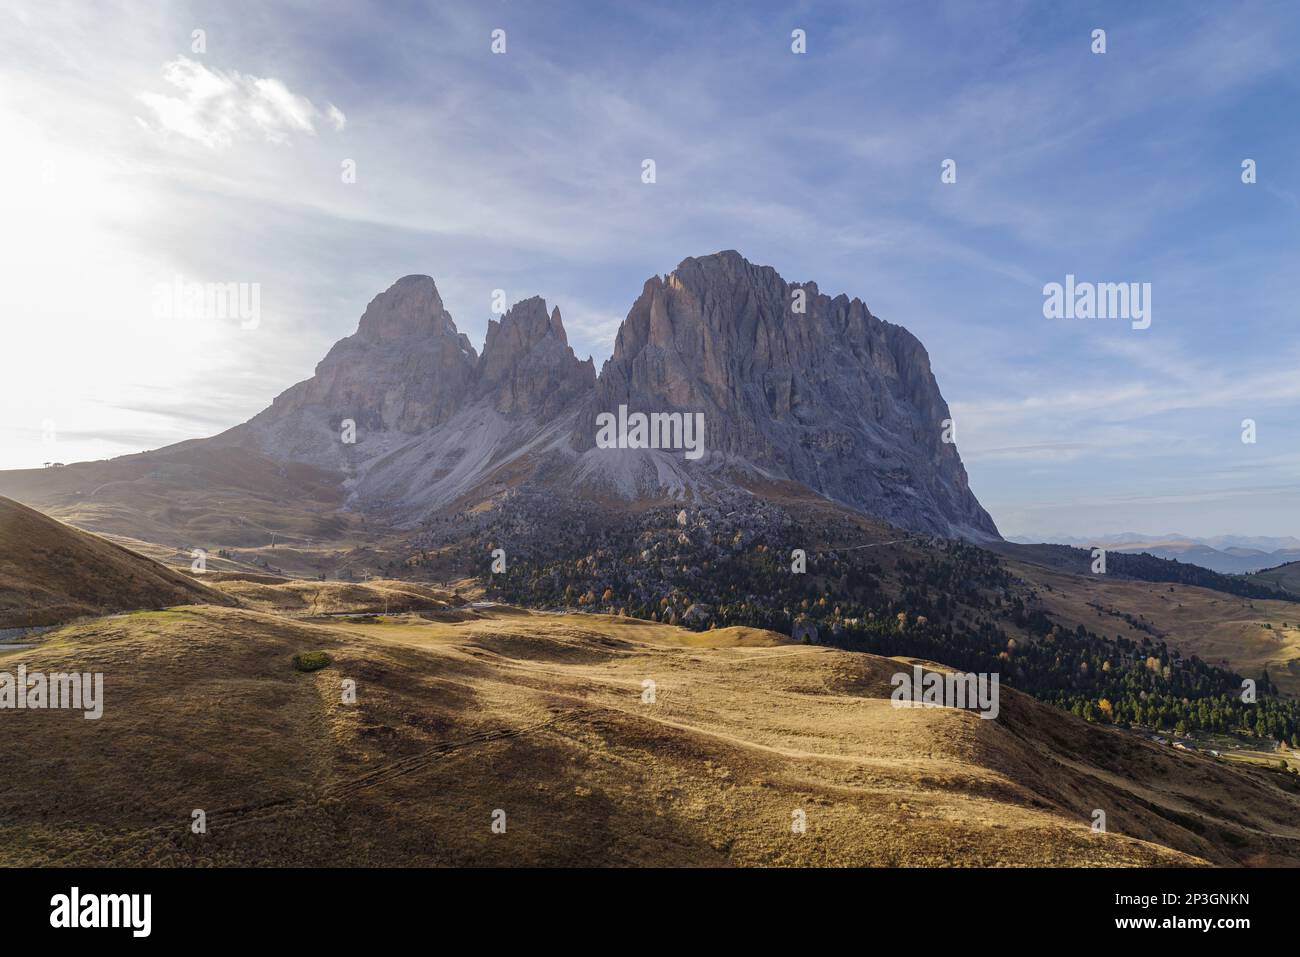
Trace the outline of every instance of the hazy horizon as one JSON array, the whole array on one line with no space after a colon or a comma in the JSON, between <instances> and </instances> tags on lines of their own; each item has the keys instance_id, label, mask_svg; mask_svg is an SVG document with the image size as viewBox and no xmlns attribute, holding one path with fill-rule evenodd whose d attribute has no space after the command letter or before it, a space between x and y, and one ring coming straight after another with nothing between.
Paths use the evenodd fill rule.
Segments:
<instances>
[{"instance_id":1,"label":"hazy horizon","mask_svg":"<svg viewBox=\"0 0 1300 957\"><path fill-rule=\"evenodd\" d=\"M298 10L121 2L89 13L73 4L17 2L0 14L0 137L8 173L0 182L0 276L9 295L0 469L105 458L217 433L258 413L352 331L367 302L404 274L432 274L458 326L480 350L496 288L512 303L536 294L560 309L575 352L601 363L643 282L691 257L731 248L784 276L852 297L920 338L957 423L957 443L975 493L1006 536L1108 535L1139 526L1199 537L1300 534L1297 342L1280 337L1296 299L1297 197L1287 172L1300 132L1276 121L1294 98L1300 11L1267 2L1225 10L1134 11L1119 3L1059 12L1010 2L976 10L940 5L924 23L903 5L865 13L846 3L796 11L760 4L722 13L682 5L669 9L396 4L373 10L328 3ZM1070 277L1101 283L1151 283L1151 325L1044 319L1043 286ZM229 320L158 320L151 310L153 290L176 280L259 284L262 314L254 329ZM791 53L793 29L806 30L807 53ZM1106 53L1090 51L1093 29L1106 29ZM1258 182L1242 183L1242 160L1256 161ZM1241 442L1243 419L1256 421L1256 443ZM506 53L491 52L494 29L506 30ZM944 160L956 160L956 182L940 182ZM644 159L655 159L656 183L641 182Z\"/></svg>"}]
</instances>

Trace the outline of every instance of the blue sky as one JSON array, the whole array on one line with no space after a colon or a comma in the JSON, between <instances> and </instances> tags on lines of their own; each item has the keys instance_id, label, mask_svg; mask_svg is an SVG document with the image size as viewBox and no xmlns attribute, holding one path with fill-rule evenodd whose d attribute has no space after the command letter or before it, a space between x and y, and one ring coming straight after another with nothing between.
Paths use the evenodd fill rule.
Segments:
<instances>
[{"instance_id":1,"label":"blue sky","mask_svg":"<svg viewBox=\"0 0 1300 957\"><path fill-rule=\"evenodd\" d=\"M310 370L376 294L405 273L433 274L458 325L480 347L494 289L560 306L575 350L601 362L644 280L690 256L731 248L796 280L863 298L874 314L907 327L927 345L975 491L1006 534L1300 534L1300 340L1298 336L1300 12L1293 4L783 4L348 3L72 4L18 2L0 11L0 279L6 292L0 468L107 457L214 432L249 417ZM1044 319L1042 287L1070 273L1086 281L1152 283L1152 325ZM161 322L150 314L151 289L179 275L193 281L259 283L263 320L252 330L226 320ZM1257 161L1258 183L1240 182L1244 158ZM807 54L790 52L794 28L807 31ZM1242 419L1257 421L1257 443L1241 443ZM642 159L656 160L657 183L641 183ZM955 159L957 182L940 183L940 164ZM1093 28L1106 30L1106 53L1091 53ZM489 50L495 28L506 30L506 54ZM356 183L343 183L340 166L354 159ZM192 30L205 30L206 50L193 51Z\"/></svg>"}]
</instances>

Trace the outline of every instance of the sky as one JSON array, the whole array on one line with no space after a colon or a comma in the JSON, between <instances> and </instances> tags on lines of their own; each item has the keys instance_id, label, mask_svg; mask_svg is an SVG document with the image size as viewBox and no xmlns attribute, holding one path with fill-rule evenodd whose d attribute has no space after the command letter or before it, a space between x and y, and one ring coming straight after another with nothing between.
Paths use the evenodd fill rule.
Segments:
<instances>
[{"instance_id":1,"label":"sky","mask_svg":"<svg viewBox=\"0 0 1300 957\"><path fill-rule=\"evenodd\" d=\"M105 458L215 433L248 418L310 372L334 341L353 332L366 303L403 274L431 274L458 326L481 349L494 290L559 306L574 350L601 363L643 282L691 257L731 248L795 281L862 298L875 316L905 326L927 346L973 489L1005 534L1038 538L1119 533L1300 535L1300 181L1300 8L1293 4L765 3L94 3L9 0L0 10L0 469ZM1045 285L1078 282L1150 284L1150 323L1044 317ZM168 294L178 283L236 283L259 292L257 321L191 311ZM643 160L655 160L655 183L642 182ZM793 30L804 30L806 53L792 51ZM1254 160L1255 183L1242 182L1244 160Z\"/></svg>"}]
</instances>

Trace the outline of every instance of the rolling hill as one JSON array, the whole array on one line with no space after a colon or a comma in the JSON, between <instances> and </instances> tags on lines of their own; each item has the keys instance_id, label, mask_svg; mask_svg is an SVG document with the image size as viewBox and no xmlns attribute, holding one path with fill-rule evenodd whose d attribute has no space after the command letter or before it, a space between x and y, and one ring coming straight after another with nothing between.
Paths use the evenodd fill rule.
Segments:
<instances>
[{"instance_id":1,"label":"rolling hill","mask_svg":"<svg viewBox=\"0 0 1300 957\"><path fill-rule=\"evenodd\" d=\"M1096 727L1007 689L996 721L961 710L892 708L889 677L914 662L798 644L754 628L704 632L608 616L543 614L502 607L468 612L458 622L408 615L352 620L293 620L252 610L202 606L102 619L61 628L36 649L1 658L6 668L101 671L105 676L105 713L97 722L64 713L16 711L0 744L0 761L29 770L0 783L0 864L127 865L1050 865L1294 864L1300 861L1300 798L1293 775L1178 752L1116 729ZM324 651L331 664L310 674L295 670L292 657L304 651ZM1096 810L1106 812L1107 833L1091 830ZM355 681L355 704L343 702L344 680Z\"/></svg>"},{"instance_id":2,"label":"rolling hill","mask_svg":"<svg viewBox=\"0 0 1300 957\"><path fill-rule=\"evenodd\" d=\"M1277 588L1292 596L1300 597L1300 561L1292 561L1275 567L1261 570L1249 576L1251 580L1269 587Z\"/></svg>"},{"instance_id":3,"label":"rolling hill","mask_svg":"<svg viewBox=\"0 0 1300 957\"><path fill-rule=\"evenodd\" d=\"M21 628L53 625L78 617L191 603L234 604L234 600L190 577L125 548L61 522L11 500L0 497L0 628Z\"/></svg>"}]
</instances>

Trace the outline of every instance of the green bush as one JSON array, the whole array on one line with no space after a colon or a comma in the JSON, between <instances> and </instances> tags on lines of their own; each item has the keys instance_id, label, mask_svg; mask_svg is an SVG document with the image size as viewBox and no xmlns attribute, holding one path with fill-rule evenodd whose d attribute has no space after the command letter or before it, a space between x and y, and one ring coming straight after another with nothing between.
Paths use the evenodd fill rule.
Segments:
<instances>
[{"instance_id":1,"label":"green bush","mask_svg":"<svg viewBox=\"0 0 1300 957\"><path fill-rule=\"evenodd\" d=\"M332 660L329 655L321 651L312 651L293 655L293 665L298 671L311 672L322 669L330 664Z\"/></svg>"}]
</instances>

